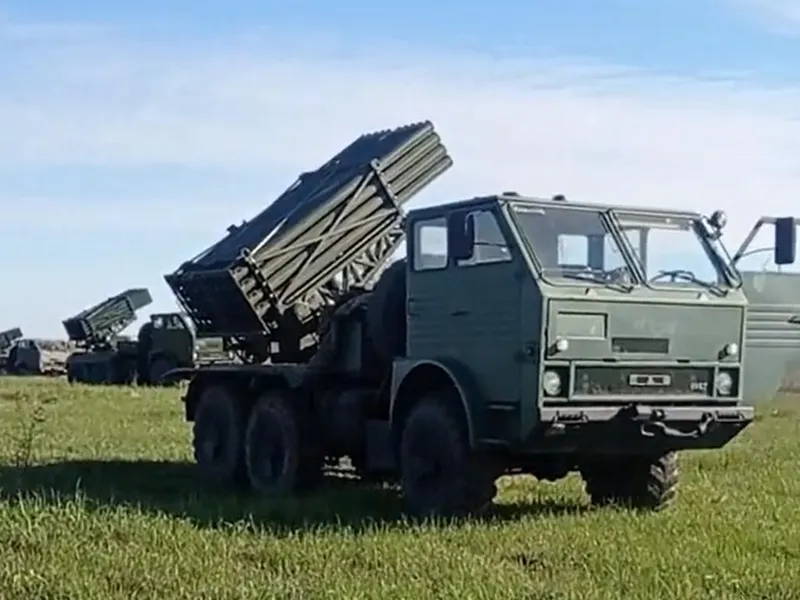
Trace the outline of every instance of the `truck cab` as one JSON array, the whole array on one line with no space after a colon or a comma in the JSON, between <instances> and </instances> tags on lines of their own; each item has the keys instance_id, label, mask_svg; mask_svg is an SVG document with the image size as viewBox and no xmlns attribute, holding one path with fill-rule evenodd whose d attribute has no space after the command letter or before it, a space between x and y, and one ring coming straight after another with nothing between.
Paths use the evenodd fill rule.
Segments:
<instances>
[{"instance_id":1,"label":"truck cab","mask_svg":"<svg viewBox=\"0 0 800 600\"><path fill-rule=\"evenodd\" d=\"M8 352L7 363L7 371L13 374L27 374L32 375L44 373L43 351L40 345L36 340L27 338L21 338L14 341Z\"/></svg>"},{"instance_id":2,"label":"truck cab","mask_svg":"<svg viewBox=\"0 0 800 600\"><path fill-rule=\"evenodd\" d=\"M646 502L649 473L662 472L661 493L649 498L656 507L670 496L675 451L694 448L717 448L726 444L753 420L753 408L743 403L742 353L747 304L737 276L721 252L722 212L711 218L688 212L594 205L502 195L412 211L408 216L407 319L406 355L394 361L392 418L397 427L413 418L416 396L443 371L459 391L470 439L475 448L508 456L508 467L555 479L576 468L583 474L591 494L603 499L622 492L609 483L615 470L638 474L638 491Z\"/></svg>"},{"instance_id":3,"label":"truck cab","mask_svg":"<svg viewBox=\"0 0 800 600\"><path fill-rule=\"evenodd\" d=\"M170 313L156 313L151 315L149 323L142 327L147 327L147 335L140 334L140 339L142 359L146 365L144 372L149 382L155 384L160 382L164 374L173 368L190 367L194 365L197 358L195 331L192 322L185 314L177 312Z\"/></svg>"}]
</instances>

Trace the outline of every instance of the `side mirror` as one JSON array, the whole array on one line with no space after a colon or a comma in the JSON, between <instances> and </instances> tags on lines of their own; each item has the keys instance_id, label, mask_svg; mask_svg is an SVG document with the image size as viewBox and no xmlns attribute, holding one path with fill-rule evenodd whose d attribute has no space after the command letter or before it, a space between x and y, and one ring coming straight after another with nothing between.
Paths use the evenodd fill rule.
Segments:
<instances>
[{"instance_id":1,"label":"side mirror","mask_svg":"<svg viewBox=\"0 0 800 600\"><path fill-rule=\"evenodd\" d=\"M775 235L774 246L774 261L776 265L787 265L792 264L796 261L797 229L794 217L782 217L775 220L774 231Z\"/></svg>"},{"instance_id":2,"label":"side mirror","mask_svg":"<svg viewBox=\"0 0 800 600\"><path fill-rule=\"evenodd\" d=\"M455 260L467 260L472 258L474 250L475 230L474 219L472 215L464 211L459 211L450 214L448 220L448 252Z\"/></svg>"}]
</instances>

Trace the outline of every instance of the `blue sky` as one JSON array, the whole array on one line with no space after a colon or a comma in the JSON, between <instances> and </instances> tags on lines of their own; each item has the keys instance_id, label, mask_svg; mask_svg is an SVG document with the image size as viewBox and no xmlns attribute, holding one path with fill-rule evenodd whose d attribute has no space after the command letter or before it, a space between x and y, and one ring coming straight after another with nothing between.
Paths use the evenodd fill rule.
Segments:
<instances>
[{"instance_id":1,"label":"blue sky","mask_svg":"<svg viewBox=\"0 0 800 600\"><path fill-rule=\"evenodd\" d=\"M6 293L0 297L0 329L20 325L31 336L62 336L61 320L104 297L133 286L149 286L155 299L153 310L171 310L175 304L162 276L216 240L227 225L257 213L302 171L314 168L361 132L428 118L436 123L457 164L417 201L427 203L509 189L536 195L562 193L582 199L712 210L721 206L731 214L730 244L735 246L761 211L785 215L793 211L800 175L800 2L789 0L672 0L668 2L571 0L532 2L497 0L490 3L405 1L392 6L357 0L328 3L297 0L291 3L158 1L120 2L0 2L0 234L7 256L3 270Z\"/></svg>"}]
</instances>

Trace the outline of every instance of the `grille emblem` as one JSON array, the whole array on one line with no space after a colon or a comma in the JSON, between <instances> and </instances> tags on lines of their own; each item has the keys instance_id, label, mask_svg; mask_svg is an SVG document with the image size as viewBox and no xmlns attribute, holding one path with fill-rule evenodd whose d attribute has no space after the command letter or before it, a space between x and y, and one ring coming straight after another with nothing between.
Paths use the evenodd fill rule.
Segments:
<instances>
[{"instance_id":1,"label":"grille emblem","mask_svg":"<svg viewBox=\"0 0 800 600\"><path fill-rule=\"evenodd\" d=\"M629 385L637 387L667 387L671 385L672 379L669 374L631 374L628 379Z\"/></svg>"}]
</instances>

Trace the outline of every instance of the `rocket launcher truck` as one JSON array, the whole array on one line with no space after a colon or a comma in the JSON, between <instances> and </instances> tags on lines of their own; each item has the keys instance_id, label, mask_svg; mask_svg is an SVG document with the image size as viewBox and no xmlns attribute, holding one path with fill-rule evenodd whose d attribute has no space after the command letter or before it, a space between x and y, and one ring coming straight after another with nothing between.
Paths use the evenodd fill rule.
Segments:
<instances>
[{"instance_id":1,"label":"rocket launcher truck","mask_svg":"<svg viewBox=\"0 0 800 600\"><path fill-rule=\"evenodd\" d=\"M119 338L120 334L136 320L136 311L152 303L150 292L144 288L134 288L110 297L80 312L76 315L63 321L63 325L68 337L79 349L68 357L66 366L68 382L117 384L132 383L138 370L135 359L126 352L125 340Z\"/></svg>"},{"instance_id":2,"label":"rocket launcher truck","mask_svg":"<svg viewBox=\"0 0 800 600\"><path fill-rule=\"evenodd\" d=\"M593 504L616 502L659 511L676 496L678 450L723 447L753 420L753 408L742 404L740 346L746 301L712 241L722 225L697 213L574 203L502 193L405 211L407 202L451 167L453 161L430 121L363 135L315 171L304 173L262 213L228 230L223 239L164 277L202 336L221 336L247 363L174 369L165 378L190 380L184 399L186 420L193 423L193 448L199 476L214 486L248 485L253 491L272 497L312 490L328 463L347 457L362 478L399 480L410 512L423 515L447 515L480 512L492 504L499 475L525 472L548 481L579 471ZM647 234L640 237L637 248L623 230L646 231L677 227L717 277L711 284L684 272L648 274L641 258L646 255ZM582 265L565 264L559 252L563 235L579 236L587 241ZM405 240L407 257L389 262Z\"/></svg>"},{"instance_id":3,"label":"rocket launcher truck","mask_svg":"<svg viewBox=\"0 0 800 600\"><path fill-rule=\"evenodd\" d=\"M137 319L137 311L151 304L152 300L149 290L142 288L134 288L111 297L62 322L70 340L80 348L70 356L67 362L67 376L69 381L96 384L161 384L163 373L178 367L193 366L197 357L194 332L192 324L186 315L179 313L151 313L149 320L141 326L135 341L121 336L122 332Z\"/></svg>"}]
</instances>

